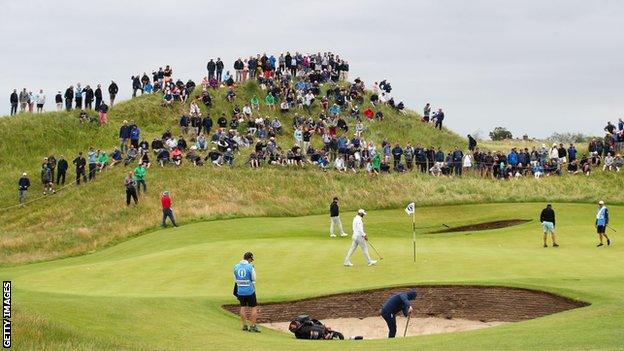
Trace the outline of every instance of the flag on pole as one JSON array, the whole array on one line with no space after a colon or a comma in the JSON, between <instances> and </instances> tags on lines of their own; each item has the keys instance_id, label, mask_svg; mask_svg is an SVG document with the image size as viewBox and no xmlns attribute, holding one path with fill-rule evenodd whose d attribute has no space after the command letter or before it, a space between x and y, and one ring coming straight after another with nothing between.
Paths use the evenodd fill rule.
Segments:
<instances>
[{"instance_id":1,"label":"flag on pole","mask_svg":"<svg viewBox=\"0 0 624 351\"><path fill-rule=\"evenodd\" d=\"M415 203L413 202L411 203L409 203L405 209L405 212L409 215L410 215L414 214L415 210Z\"/></svg>"}]
</instances>

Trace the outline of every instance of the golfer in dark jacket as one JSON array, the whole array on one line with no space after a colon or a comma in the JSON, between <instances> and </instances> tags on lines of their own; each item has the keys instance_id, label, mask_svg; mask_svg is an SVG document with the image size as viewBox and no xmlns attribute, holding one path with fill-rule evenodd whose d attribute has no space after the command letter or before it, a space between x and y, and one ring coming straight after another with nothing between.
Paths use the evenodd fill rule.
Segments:
<instances>
[{"instance_id":1,"label":"golfer in dark jacket","mask_svg":"<svg viewBox=\"0 0 624 351\"><path fill-rule=\"evenodd\" d=\"M543 243L544 247L548 247L547 242L547 238L549 232L552 238L553 247L557 247L559 246L556 242L555 229L554 231L555 223L555 213L552 208L551 204L547 204L546 208L543 209L540 215L540 221L542 225L543 229Z\"/></svg>"},{"instance_id":2,"label":"golfer in dark jacket","mask_svg":"<svg viewBox=\"0 0 624 351\"><path fill-rule=\"evenodd\" d=\"M344 232L343 228L339 215L338 197L334 197L332 202L330 205L330 237L336 237L335 233L334 235L334 229L336 225L339 230L340 230L341 236L341 237L345 237L348 235Z\"/></svg>"},{"instance_id":3,"label":"golfer in dark jacket","mask_svg":"<svg viewBox=\"0 0 624 351\"><path fill-rule=\"evenodd\" d=\"M389 330L388 337L390 338L394 338L396 334L396 314L402 311L404 316L412 315L411 314L413 310L410 301L415 299L417 295L415 289L410 291L396 294L390 297L384 304L380 312L382 318L386 321Z\"/></svg>"}]
</instances>

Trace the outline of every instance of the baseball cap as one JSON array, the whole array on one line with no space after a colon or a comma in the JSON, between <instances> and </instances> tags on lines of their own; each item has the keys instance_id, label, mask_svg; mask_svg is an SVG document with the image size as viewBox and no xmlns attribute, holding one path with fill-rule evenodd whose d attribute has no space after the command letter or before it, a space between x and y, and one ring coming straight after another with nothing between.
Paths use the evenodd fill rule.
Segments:
<instances>
[{"instance_id":1,"label":"baseball cap","mask_svg":"<svg viewBox=\"0 0 624 351\"><path fill-rule=\"evenodd\" d=\"M366 211L364 209L360 209L356 212L359 214L361 214L366 215Z\"/></svg>"},{"instance_id":2,"label":"baseball cap","mask_svg":"<svg viewBox=\"0 0 624 351\"><path fill-rule=\"evenodd\" d=\"M26 176L27 176L27 173L25 172L21 175Z\"/></svg>"},{"instance_id":3,"label":"baseball cap","mask_svg":"<svg viewBox=\"0 0 624 351\"><path fill-rule=\"evenodd\" d=\"M604 205L604 201L602 200L601 199L598 203L598 204L603 205Z\"/></svg>"},{"instance_id":4,"label":"baseball cap","mask_svg":"<svg viewBox=\"0 0 624 351\"><path fill-rule=\"evenodd\" d=\"M246 252L244 255L244 259L246 260L251 259L253 260L254 259L253 254L252 252Z\"/></svg>"}]
</instances>

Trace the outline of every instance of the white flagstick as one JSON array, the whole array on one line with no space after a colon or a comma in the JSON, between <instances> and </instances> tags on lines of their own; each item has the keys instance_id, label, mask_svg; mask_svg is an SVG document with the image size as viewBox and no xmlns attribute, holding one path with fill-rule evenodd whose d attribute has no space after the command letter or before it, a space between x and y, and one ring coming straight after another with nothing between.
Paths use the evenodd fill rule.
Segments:
<instances>
[{"instance_id":1,"label":"white flagstick","mask_svg":"<svg viewBox=\"0 0 624 351\"><path fill-rule=\"evenodd\" d=\"M414 264L416 261L416 233L415 214L415 202L412 214L413 233L413 256Z\"/></svg>"}]
</instances>

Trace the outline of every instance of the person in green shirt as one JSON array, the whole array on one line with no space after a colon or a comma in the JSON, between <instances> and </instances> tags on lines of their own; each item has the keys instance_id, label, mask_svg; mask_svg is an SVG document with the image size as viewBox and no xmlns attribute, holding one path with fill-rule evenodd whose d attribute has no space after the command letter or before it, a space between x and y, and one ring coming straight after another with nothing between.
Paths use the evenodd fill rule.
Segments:
<instances>
[{"instance_id":1,"label":"person in green shirt","mask_svg":"<svg viewBox=\"0 0 624 351\"><path fill-rule=\"evenodd\" d=\"M146 183L145 181L146 169L143 163L142 163L134 169L134 177L137 184L137 188L139 195L141 191L141 185L143 185L143 190L146 194L147 190Z\"/></svg>"},{"instance_id":2,"label":"person in green shirt","mask_svg":"<svg viewBox=\"0 0 624 351\"><path fill-rule=\"evenodd\" d=\"M272 93L269 92L265 99L265 103L266 103L268 108L270 109L274 109L275 107L275 98Z\"/></svg>"},{"instance_id":3,"label":"person in green shirt","mask_svg":"<svg viewBox=\"0 0 624 351\"><path fill-rule=\"evenodd\" d=\"M380 172L381 158L379 154L380 153L376 153L372 160L371 174L375 175L379 173Z\"/></svg>"},{"instance_id":4,"label":"person in green shirt","mask_svg":"<svg viewBox=\"0 0 624 351\"><path fill-rule=\"evenodd\" d=\"M101 172L108 164L108 162L109 158L107 153L105 152L101 152L100 150L96 151L98 152L97 166L98 172Z\"/></svg>"},{"instance_id":5,"label":"person in green shirt","mask_svg":"<svg viewBox=\"0 0 624 351\"><path fill-rule=\"evenodd\" d=\"M259 108L259 100L255 94L251 99L250 101L252 109L254 109L258 110Z\"/></svg>"}]
</instances>

